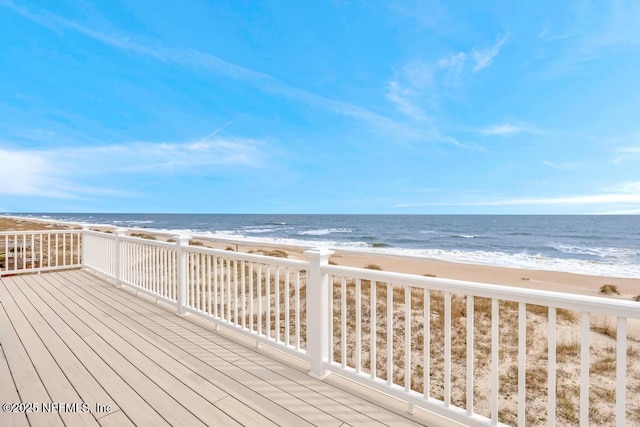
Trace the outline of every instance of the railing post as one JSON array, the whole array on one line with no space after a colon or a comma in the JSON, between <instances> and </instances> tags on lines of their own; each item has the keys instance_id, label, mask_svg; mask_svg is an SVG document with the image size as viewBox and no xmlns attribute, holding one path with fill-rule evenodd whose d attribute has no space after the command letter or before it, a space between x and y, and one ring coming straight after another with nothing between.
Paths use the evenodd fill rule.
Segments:
<instances>
[{"instance_id":1,"label":"railing post","mask_svg":"<svg viewBox=\"0 0 640 427\"><path fill-rule=\"evenodd\" d=\"M175 236L177 248L176 249L176 275L177 281L176 285L177 297L177 315L182 316L186 315L187 297L187 257L183 247L189 244L190 236Z\"/></svg>"},{"instance_id":2,"label":"railing post","mask_svg":"<svg viewBox=\"0 0 640 427\"><path fill-rule=\"evenodd\" d=\"M85 262L87 252L86 239L86 232L90 230L88 225L82 225L81 238L81 258L80 262L82 271L83 270L87 270L87 266ZM40 259L40 263L42 264L42 259ZM42 245L42 237L41 239L41 247Z\"/></svg>"},{"instance_id":3,"label":"railing post","mask_svg":"<svg viewBox=\"0 0 640 427\"><path fill-rule=\"evenodd\" d=\"M335 252L327 249L312 249L304 252L309 262L306 302L307 306L307 348L310 359L310 376L320 379L325 378L328 374L324 366L328 361L328 342L330 333L329 328L329 305L332 299L329 293L329 284L328 275L322 272L322 267L328 265L329 257Z\"/></svg>"},{"instance_id":4,"label":"railing post","mask_svg":"<svg viewBox=\"0 0 640 427\"><path fill-rule=\"evenodd\" d=\"M126 235L126 229L117 228L115 231L115 264L114 266L115 270L115 274L116 286L121 287L123 286L122 281L122 264L123 266L122 257L122 253L121 249L122 243L121 238Z\"/></svg>"}]
</instances>

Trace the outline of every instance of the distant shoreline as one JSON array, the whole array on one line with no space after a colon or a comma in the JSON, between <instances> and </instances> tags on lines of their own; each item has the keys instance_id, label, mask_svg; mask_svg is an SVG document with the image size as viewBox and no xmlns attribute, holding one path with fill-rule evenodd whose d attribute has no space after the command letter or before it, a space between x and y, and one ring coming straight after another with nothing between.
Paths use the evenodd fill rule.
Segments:
<instances>
[{"instance_id":1,"label":"distant shoreline","mask_svg":"<svg viewBox=\"0 0 640 427\"><path fill-rule=\"evenodd\" d=\"M374 264L386 271L392 271L475 282L488 283L518 287L557 291L596 296L600 295L600 287L606 284L615 284L621 292L616 298L631 299L640 294L640 279L580 274L557 271L528 269L456 262L410 256L382 254L344 249L337 249L331 259L339 265L358 267ZM229 248L243 252L256 251L283 250L290 258L304 259L303 252L313 245L305 246L251 242L243 240L221 239L196 236L192 239L201 242L206 246L222 249ZM0 219L0 230L11 229L11 224L18 222L37 224L41 226L52 225L59 225L67 227L80 227L86 224L42 218L2 215ZM128 229L128 234L139 233L151 235L161 240L166 240L176 234L169 231L160 231L147 228L121 227ZM118 228L107 224L88 224L89 227L102 230Z\"/></svg>"}]
</instances>

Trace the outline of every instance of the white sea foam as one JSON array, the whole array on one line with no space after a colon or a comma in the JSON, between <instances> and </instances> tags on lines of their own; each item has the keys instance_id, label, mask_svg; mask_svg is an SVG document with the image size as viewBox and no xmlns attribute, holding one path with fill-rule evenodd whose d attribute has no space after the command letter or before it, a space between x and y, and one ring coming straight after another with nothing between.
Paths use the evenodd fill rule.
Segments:
<instances>
[{"instance_id":1,"label":"white sea foam","mask_svg":"<svg viewBox=\"0 0 640 427\"><path fill-rule=\"evenodd\" d=\"M472 264L499 266L527 269L557 271L600 276L640 278L640 265L629 260L621 259L597 261L573 258L565 259L546 257L539 253L533 254L524 252L513 254L496 251L473 251L430 249L373 248L372 248L367 250L367 252L381 253L434 259Z\"/></svg>"},{"instance_id":2,"label":"white sea foam","mask_svg":"<svg viewBox=\"0 0 640 427\"><path fill-rule=\"evenodd\" d=\"M275 231L275 229L271 228L250 228L243 230L246 233L254 234L269 233Z\"/></svg>"},{"instance_id":3,"label":"white sea foam","mask_svg":"<svg viewBox=\"0 0 640 427\"><path fill-rule=\"evenodd\" d=\"M114 224L151 224L155 222L154 220L115 220L111 222Z\"/></svg>"},{"instance_id":4,"label":"white sea foam","mask_svg":"<svg viewBox=\"0 0 640 427\"><path fill-rule=\"evenodd\" d=\"M315 236L326 235L336 233L351 233L355 230L351 228L330 228L328 229L319 229L303 231L300 231L296 234L301 235L311 235Z\"/></svg>"}]
</instances>

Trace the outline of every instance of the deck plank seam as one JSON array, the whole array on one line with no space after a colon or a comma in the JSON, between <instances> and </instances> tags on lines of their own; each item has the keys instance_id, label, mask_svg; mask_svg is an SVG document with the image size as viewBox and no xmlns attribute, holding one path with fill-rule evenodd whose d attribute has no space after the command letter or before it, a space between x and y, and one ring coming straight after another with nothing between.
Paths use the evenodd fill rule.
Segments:
<instances>
[{"instance_id":1,"label":"deck plank seam","mask_svg":"<svg viewBox=\"0 0 640 427\"><path fill-rule=\"evenodd\" d=\"M177 400L173 394L155 381L148 373L140 369L137 365L129 361L130 365L174 401L178 405L182 407L188 412L205 425L208 423L204 420L190 408ZM69 286L62 286L59 290L61 294L66 296L69 301L75 304L96 322L111 331L116 337L120 335L110 327L106 325L89 311L79 306L76 301L72 300L64 292L64 288L75 293ZM177 377L143 353L138 350L134 345L123 339L123 340L132 350L136 351L143 357L158 368L179 382L184 386L189 388ZM119 349L115 347L91 326L87 324L87 327L91 328L108 346L125 360L128 360L127 356L122 353ZM157 413L170 424L172 423L161 412ZM152 407L154 406L138 393L139 397ZM190 388L195 393L200 395L198 392ZM113 319L117 321L113 316L108 316ZM123 378L125 382L127 381Z\"/></svg>"},{"instance_id":2,"label":"deck plank seam","mask_svg":"<svg viewBox=\"0 0 640 427\"><path fill-rule=\"evenodd\" d=\"M192 322L187 319L183 319L160 307L157 308L163 314L163 318L182 327L181 320L183 320L192 325L199 331L204 330L200 326ZM113 286L105 286L98 282L95 282L97 285L93 288L106 295L104 291L113 294L120 295L120 289ZM156 311L150 310L146 303L150 304L155 307L157 305L150 301L145 301L139 302L138 299L127 300L128 303L132 304L156 314ZM293 380L299 385L322 395L326 398L330 399L337 403L344 403L326 394L299 381ZM360 404L361 406L363 401L370 404L380 404L374 400L359 396L354 396L340 387L336 387L351 398L361 399ZM203 333L195 333L204 338L209 338L209 334L225 339L226 338L213 331L205 329ZM384 408L388 411L391 411L410 422L417 422L413 417L398 412L392 409ZM370 416L361 410L351 407L351 409L368 418L372 418ZM267 355L256 353L261 358L266 358L273 362L276 362ZM232 363L237 366L237 363L247 358L243 356ZM241 346L247 350L252 351L254 350L248 348L241 343L233 343L236 345ZM290 368L302 373L302 371L300 371L294 367L290 367ZM88 273L89 276L94 277L92 273ZM272 371L277 375L282 375L273 371ZM250 360L255 363L254 359Z\"/></svg>"},{"instance_id":3,"label":"deck plank seam","mask_svg":"<svg viewBox=\"0 0 640 427\"><path fill-rule=\"evenodd\" d=\"M203 327L194 323L189 321L185 322L181 322L181 318L175 314L175 307L173 312L166 309L162 306L153 302L151 296L143 295L135 300L129 300L130 302L161 316L172 323L178 325L182 328L186 329L197 335L199 335L211 341L211 336L206 335L201 333ZM107 290L112 293L116 293L120 291L131 292L126 285L124 288L97 286L96 289ZM233 342L235 347L242 347L242 349L235 348L234 350L227 349L227 351L235 353L239 351L243 352L251 349L239 343ZM213 332L215 331L206 330L206 332L212 332L216 341L229 341L224 337ZM148 303L159 310L159 311L150 310L149 307L144 305L143 303ZM245 356L242 354L238 354L238 360ZM95 278L95 276L90 272L86 272L91 277Z\"/></svg>"},{"instance_id":4,"label":"deck plank seam","mask_svg":"<svg viewBox=\"0 0 640 427\"><path fill-rule=\"evenodd\" d=\"M84 343L111 371L121 379L124 384L128 384L128 380L116 369L97 351L95 349L91 344L86 341L85 336L78 336ZM134 388L130 387L132 392L134 393L151 408L155 410L153 411L169 425L171 425L170 421L161 413L154 409L153 403L151 403ZM62 304L46 287L42 286L43 291L49 293L50 296L57 299L55 300L62 305L60 306L67 308L70 314L75 316L79 321L84 323L84 321L72 311ZM52 285L53 289L59 290L65 285L61 284L57 287ZM94 334L102 339L98 333L97 334L94 329ZM115 401L111 393L106 393ZM46 274L41 276L47 276ZM110 344L105 342L106 344L108 345ZM65 319L60 319L63 321ZM47 281L46 279L43 280Z\"/></svg>"},{"instance_id":5,"label":"deck plank seam","mask_svg":"<svg viewBox=\"0 0 640 427\"><path fill-rule=\"evenodd\" d=\"M170 339L159 334L151 329L154 324L162 331L167 331L168 328L164 325L157 322L157 319L150 319L152 325L145 325L141 322L138 323L152 332L157 334L159 338L167 342L167 343L175 345ZM213 365L200 357L198 360L217 371L219 375L223 375L232 381L237 382L237 380L230 376L219 370ZM166 353L162 348L159 348L157 343L150 342L147 337L144 336L129 327L130 330L160 350ZM213 357L220 358L216 354L196 343L191 343L201 348L199 349ZM264 394L259 394L264 398L268 400L273 404L283 409L281 405L271 399L267 398ZM105 295L115 303L125 306L111 296ZM290 411L289 410L290 415L294 416L301 419L298 415ZM189 365L185 361L181 361L182 364L191 369ZM188 354L184 358L197 357L192 354ZM95 296L91 297L104 303L104 299L99 299ZM230 362L223 360L220 361L227 363L231 366ZM122 294L115 294L120 298L122 298ZM171 331L174 335L178 335L177 332ZM207 381L211 382L209 379L202 377ZM247 390L251 390L251 388L247 386ZM131 303L130 299L125 301ZM217 347L221 347L219 345L214 343ZM153 310L149 312L153 314ZM128 324L123 326L128 327ZM204 338L205 341L210 342ZM148 308L143 306L142 308ZM213 385L217 384L212 383Z\"/></svg>"},{"instance_id":6,"label":"deck plank seam","mask_svg":"<svg viewBox=\"0 0 640 427\"><path fill-rule=\"evenodd\" d=\"M275 385L263 380L255 375L242 370L242 371L247 373L257 380L261 381L285 394L293 397L297 399L297 397ZM219 358L215 353L205 348L201 345L193 341L186 340L190 342L200 348L204 351L212 356L212 357ZM202 356L198 357L194 355L188 355L192 357L197 357L200 361L215 369L216 367L208 361L203 359ZM305 401L300 401L312 407L313 407L320 412L324 413L331 417L336 418L332 416L334 415L328 413ZM155 319L150 318L151 321L158 326L163 330L167 330L166 326L159 323ZM278 406L282 407L282 405L272 399L271 399L264 394L260 393L263 397L269 400L274 404ZM223 372L216 369L216 371L230 379L236 381L233 377L230 376ZM210 343L211 341L206 336L202 336L198 335L198 338L201 338ZM124 305L124 304L117 301L111 296L107 296L114 302L119 304ZM126 302L134 304L138 307L137 301L126 300ZM154 314L153 312L143 305L138 308L142 309L147 310ZM168 338L160 336L164 340L171 342ZM293 415L297 417L300 416L295 413L288 411ZM120 294L115 294L120 298L123 296ZM229 361L223 361L232 365L234 365ZM183 327L179 324L176 324L176 326ZM97 289L101 286L99 285L95 288ZM103 294L106 296L107 295L102 292L99 293ZM190 330L186 329L188 332L192 332ZM244 356L240 359L246 359ZM177 335L177 332L172 332ZM105 288L107 286L101 285ZM102 299L101 302L105 302ZM148 324L146 327L149 328Z\"/></svg>"},{"instance_id":7,"label":"deck plank seam","mask_svg":"<svg viewBox=\"0 0 640 427\"><path fill-rule=\"evenodd\" d=\"M12 320L3 302L2 306L3 311L6 316L15 336L18 340L23 349L36 376L44 391L49 402L53 402L54 400L49 389L45 383L38 368L34 362L30 353L25 346L22 336L18 332L15 324ZM0 294L10 297L15 306L14 309L19 310L24 317L24 314L13 296L9 291L6 284L3 280L0 284ZM17 390L22 403L27 399ZM64 426L64 421L59 413L55 413ZM31 425L31 420L27 416L29 423ZM37 402L41 404L46 402ZM31 325L27 320L27 324ZM9 367L11 369L10 364Z\"/></svg>"},{"instance_id":8,"label":"deck plank seam","mask_svg":"<svg viewBox=\"0 0 640 427\"><path fill-rule=\"evenodd\" d=\"M115 401L109 392L103 388L99 381L85 365L82 360L79 359L73 350L62 336L58 330L48 319L43 316L41 316L43 320L55 334L58 337L60 341L76 359L79 364L83 366L88 374L96 383L104 393L106 395L114 402ZM44 299L36 291L26 280L22 279L24 286L30 290L42 303L51 309L51 312L56 316L68 327L70 331L75 333L79 340L83 337L77 333L64 319L60 317L57 311ZM23 287L18 286L18 290L23 294L25 298L33 307L36 312L40 313L33 300L25 292ZM78 395L85 401L87 401L78 390L73 381L65 374L65 376ZM103 416L97 416L94 412L94 416L98 422L102 418L113 413L120 411L119 405L116 411L100 414ZM57 364L57 359L50 350L50 352ZM58 365L64 374L64 369L58 364Z\"/></svg>"},{"instance_id":9,"label":"deck plank seam","mask_svg":"<svg viewBox=\"0 0 640 427\"><path fill-rule=\"evenodd\" d=\"M299 381L292 380L272 370L269 371L283 379L288 379L295 382L298 386L306 388L308 391L322 395L324 398L329 399L337 403L343 403L338 400L334 398L327 394L320 392L316 389L309 386ZM120 296L119 289L115 288L111 286L106 286L99 284L93 288L106 295L103 291ZM127 300L128 303L133 304L141 308L141 309L148 310L155 314L155 312L149 309L147 305L137 301L138 300ZM164 319L177 323L172 319L177 318L178 321L182 320L180 318L166 311L161 308L158 308L169 315ZM349 407L352 411L362 416L373 420L370 416L361 410L351 407ZM400 416L404 418L409 422L416 422L416 420L407 417L394 411L396 415ZM320 411L324 412L331 416L335 417L336 416L310 403L309 404L315 407ZM243 360L249 360L245 357L243 357L234 362L230 362L239 367L237 363ZM272 362L276 362L270 358L266 355L255 353L261 358L268 358ZM371 401L363 398L359 398L364 401L371 404L377 404L377 402ZM206 330L204 331L208 333L220 337L217 333L213 331ZM202 337L208 339L209 337L202 334L196 334ZM291 393L285 390L280 387L276 386L286 393L291 394ZM195 327L201 328L197 325L193 323L186 321L191 324ZM348 391L340 390L345 394L349 395ZM245 346L240 343L234 343L243 347ZM155 305L151 302L148 303L153 306ZM256 363L254 360L250 360L251 362ZM391 411L390 408L386 410ZM361 406L363 404L360 402Z\"/></svg>"}]
</instances>

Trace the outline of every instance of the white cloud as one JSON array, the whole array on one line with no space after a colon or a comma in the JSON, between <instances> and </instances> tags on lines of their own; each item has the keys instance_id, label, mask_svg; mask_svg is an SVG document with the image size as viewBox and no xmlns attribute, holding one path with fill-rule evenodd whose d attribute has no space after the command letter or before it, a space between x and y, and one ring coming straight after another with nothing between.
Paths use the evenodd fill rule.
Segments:
<instances>
[{"instance_id":1,"label":"white cloud","mask_svg":"<svg viewBox=\"0 0 640 427\"><path fill-rule=\"evenodd\" d=\"M488 135L509 135L519 133L525 131L522 127L510 124L500 124L483 129L479 132Z\"/></svg>"},{"instance_id":2,"label":"white cloud","mask_svg":"<svg viewBox=\"0 0 640 427\"><path fill-rule=\"evenodd\" d=\"M451 202L405 203L396 205L395 207L402 208L436 206L453 206L480 207L484 206L488 207L493 206L555 206L586 205L598 205L618 203L640 203L640 193L636 194L629 194L612 193L608 194L601 194L559 197L525 198L508 198L496 200L465 202Z\"/></svg>"},{"instance_id":3,"label":"white cloud","mask_svg":"<svg viewBox=\"0 0 640 427\"><path fill-rule=\"evenodd\" d=\"M392 102L397 110L415 119L422 120L427 117L424 111L410 99L415 95L415 92L402 86L398 81L390 81L388 84L386 98Z\"/></svg>"},{"instance_id":4,"label":"white cloud","mask_svg":"<svg viewBox=\"0 0 640 427\"><path fill-rule=\"evenodd\" d=\"M473 68L474 71L479 71L488 67L492 64L493 60L499 53L502 46L506 42L510 35L508 32L507 34L500 39L493 47L487 50L481 51L474 50L472 53L473 60L476 62Z\"/></svg>"},{"instance_id":5,"label":"white cloud","mask_svg":"<svg viewBox=\"0 0 640 427\"><path fill-rule=\"evenodd\" d=\"M183 143L162 143L140 142L100 146L63 147L52 150L18 150L0 149L0 180L3 184L0 188L0 194L5 194L61 198L76 198L88 195L105 195L125 197L132 197L132 193L107 188L83 185L88 179L116 174L192 174L216 172L222 168L241 166L245 168L254 168L263 165L263 142L251 139L232 138L220 139L205 139Z\"/></svg>"},{"instance_id":6,"label":"white cloud","mask_svg":"<svg viewBox=\"0 0 640 427\"><path fill-rule=\"evenodd\" d=\"M562 171L574 171L578 169L582 163L578 162L560 162L546 161L541 162L546 166L551 168L554 169Z\"/></svg>"},{"instance_id":7,"label":"white cloud","mask_svg":"<svg viewBox=\"0 0 640 427\"><path fill-rule=\"evenodd\" d=\"M619 152L626 153L640 153L640 147L624 147L619 150Z\"/></svg>"},{"instance_id":8,"label":"white cloud","mask_svg":"<svg viewBox=\"0 0 640 427\"><path fill-rule=\"evenodd\" d=\"M480 129L474 129L474 131L480 134L486 135L497 136L507 136L521 133L536 134L544 134L545 132L534 125L528 124L523 122L513 123L508 123L508 122L490 126Z\"/></svg>"},{"instance_id":9,"label":"white cloud","mask_svg":"<svg viewBox=\"0 0 640 427\"><path fill-rule=\"evenodd\" d=\"M617 164L628 159L636 157L640 152L640 146L626 146L628 147L623 147L616 150L615 152L619 155L613 159L613 163Z\"/></svg>"},{"instance_id":10,"label":"white cloud","mask_svg":"<svg viewBox=\"0 0 640 427\"><path fill-rule=\"evenodd\" d=\"M457 52L459 53L452 54L448 56L439 58L436 62L439 68L442 69L442 83L447 86L455 88L459 87L463 76L467 57L468 55L463 52Z\"/></svg>"},{"instance_id":11,"label":"white cloud","mask_svg":"<svg viewBox=\"0 0 640 427\"><path fill-rule=\"evenodd\" d=\"M437 60L437 65L441 68L455 68L459 67L463 65L466 59L467 55L463 52L459 52L445 57L443 57Z\"/></svg>"},{"instance_id":12,"label":"white cloud","mask_svg":"<svg viewBox=\"0 0 640 427\"><path fill-rule=\"evenodd\" d=\"M633 193L640 194L640 181L635 181L637 182L627 182L618 184L612 187L611 190L612 192L629 193Z\"/></svg>"},{"instance_id":13,"label":"white cloud","mask_svg":"<svg viewBox=\"0 0 640 427\"><path fill-rule=\"evenodd\" d=\"M73 197L65 187L64 182L58 178L54 166L48 158L45 152L37 151L12 151L0 149L0 183L0 194L19 195L46 196L61 198Z\"/></svg>"}]
</instances>

